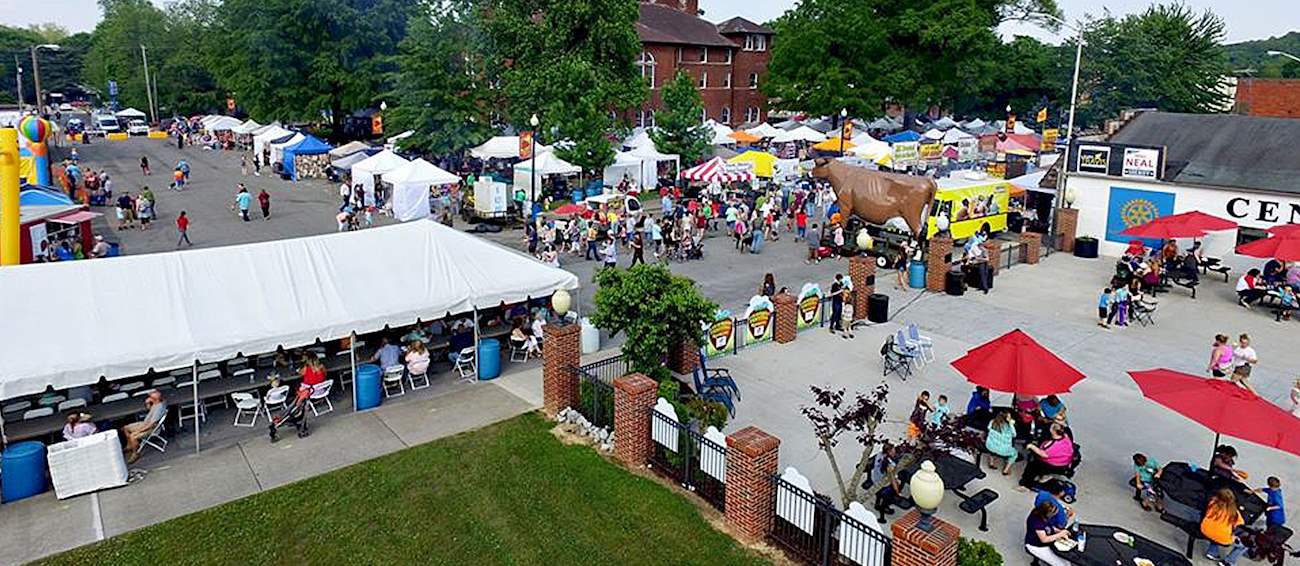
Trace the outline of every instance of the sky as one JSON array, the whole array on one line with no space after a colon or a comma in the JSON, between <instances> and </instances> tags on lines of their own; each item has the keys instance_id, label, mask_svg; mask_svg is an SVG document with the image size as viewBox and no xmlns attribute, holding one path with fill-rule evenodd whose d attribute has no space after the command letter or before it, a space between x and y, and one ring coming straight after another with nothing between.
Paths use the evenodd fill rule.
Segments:
<instances>
[{"instance_id":1,"label":"sky","mask_svg":"<svg viewBox=\"0 0 1300 566\"><path fill-rule=\"evenodd\" d=\"M1227 41L1233 42L1277 36L1300 28L1300 12L1295 9L1295 0L1182 0L1196 10L1212 9L1225 19L1227 26ZM0 23L20 27L43 22L57 22L74 32L91 30L100 17L96 0L0 0ZM795 0L699 0L707 19L719 21L738 15L761 23L775 18L795 4ZM1088 15L1101 15L1106 8L1117 15L1139 11L1151 4L1151 0L1057 0L1070 22ZM1033 27L1009 25L1002 30L1004 35L1032 35L1048 42L1059 38ZM153 0L156 4L163 5L165 0Z\"/></svg>"}]
</instances>

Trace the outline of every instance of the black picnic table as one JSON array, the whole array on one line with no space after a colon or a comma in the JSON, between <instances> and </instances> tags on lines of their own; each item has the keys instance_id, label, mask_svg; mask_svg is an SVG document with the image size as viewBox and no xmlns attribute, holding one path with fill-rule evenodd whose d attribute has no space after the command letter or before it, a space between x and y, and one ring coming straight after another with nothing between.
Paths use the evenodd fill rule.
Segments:
<instances>
[{"instance_id":1,"label":"black picnic table","mask_svg":"<svg viewBox=\"0 0 1300 566\"><path fill-rule=\"evenodd\" d=\"M1161 515L1162 520L1178 527L1188 534L1186 556L1190 557L1196 539L1201 537L1200 523L1211 496L1216 491L1225 487L1230 489L1235 495L1244 524L1248 527L1262 516L1267 506L1265 501L1240 482L1212 474L1207 469L1193 466L1184 462L1171 462L1164 467L1156 483L1164 495L1164 511Z\"/></svg>"},{"instance_id":2,"label":"black picnic table","mask_svg":"<svg viewBox=\"0 0 1300 566\"><path fill-rule=\"evenodd\" d=\"M1156 566L1191 566L1191 561L1174 550L1123 528L1112 526L1088 524L1080 524L1079 529L1087 535L1084 550L1056 551L1057 555L1068 562L1080 566L1135 566L1134 558L1143 558L1149 560ZM1118 532L1127 533L1133 540L1132 546L1120 542L1113 537Z\"/></svg>"}]
</instances>

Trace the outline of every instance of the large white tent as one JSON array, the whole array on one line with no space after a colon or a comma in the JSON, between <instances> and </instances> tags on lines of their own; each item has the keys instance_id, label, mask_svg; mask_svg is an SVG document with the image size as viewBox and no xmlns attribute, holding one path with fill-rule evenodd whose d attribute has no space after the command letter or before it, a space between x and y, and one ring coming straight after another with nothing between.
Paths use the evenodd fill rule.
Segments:
<instances>
[{"instance_id":1,"label":"large white tent","mask_svg":"<svg viewBox=\"0 0 1300 566\"><path fill-rule=\"evenodd\" d=\"M651 137L648 129L642 128L637 128L632 135L627 138L623 143L623 146L634 149L649 145L653 147L654 143Z\"/></svg>"},{"instance_id":2,"label":"large white tent","mask_svg":"<svg viewBox=\"0 0 1300 566\"><path fill-rule=\"evenodd\" d=\"M942 139L942 143L947 144L955 144L964 139L974 139L974 136L955 127L946 130Z\"/></svg>"},{"instance_id":3,"label":"large white tent","mask_svg":"<svg viewBox=\"0 0 1300 566\"><path fill-rule=\"evenodd\" d=\"M129 119L146 117L145 113L132 107L119 111L115 114L117 117Z\"/></svg>"},{"instance_id":4,"label":"large white tent","mask_svg":"<svg viewBox=\"0 0 1300 566\"><path fill-rule=\"evenodd\" d=\"M529 191L533 186L539 189L543 186L542 177L553 175L576 175L581 172L581 168L562 159L550 151L537 154L534 159L522 159L513 166L513 178L516 189L522 188ZM530 172L532 172L533 178L530 182Z\"/></svg>"},{"instance_id":5,"label":"large white tent","mask_svg":"<svg viewBox=\"0 0 1300 566\"><path fill-rule=\"evenodd\" d=\"M283 161L283 154L285 148L294 146L302 141L305 137L300 133L294 133L289 139L276 143L270 143L271 153L271 163L278 163Z\"/></svg>"},{"instance_id":6,"label":"large white tent","mask_svg":"<svg viewBox=\"0 0 1300 566\"><path fill-rule=\"evenodd\" d=\"M812 143L818 143L827 139L826 135L818 131L807 126L800 125L794 129L777 133L772 139L772 143L786 143L798 141L802 141Z\"/></svg>"},{"instance_id":7,"label":"large white tent","mask_svg":"<svg viewBox=\"0 0 1300 566\"><path fill-rule=\"evenodd\" d=\"M220 116L206 124L206 129L213 132L220 131L232 130L242 125L242 121L236 118L228 116Z\"/></svg>"},{"instance_id":8,"label":"large white tent","mask_svg":"<svg viewBox=\"0 0 1300 566\"><path fill-rule=\"evenodd\" d=\"M516 159L520 157L519 146L519 136L496 136L476 147L470 149L471 156L481 159L495 158L500 159ZM549 147L538 143L535 148L539 154L549 150Z\"/></svg>"},{"instance_id":9,"label":"large white tent","mask_svg":"<svg viewBox=\"0 0 1300 566\"><path fill-rule=\"evenodd\" d=\"M711 141L711 145L731 145L736 143L736 139L729 137L735 131L730 127L710 119L705 122L705 126L709 127L713 133L713 137Z\"/></svg>"},{"instance_id":10,"label":"large white tent","mask_svg":"<svg viewBox=\"0 0 1300 566\"><path fill-rule=\"evenodd\" d=\"M351 174L353 184L361 184L363 187L365 204L372 205L374 201L375 177L405 166L408 161L389 150L382 151L352 165Z\"/></svg>"},{"instance_id":11,"label":"large white tent","mask_svg":"<svg viewBox=\"0 0 1300 566\"><path fill-rule=\"evenodd\" d=\"M652 142L625 152L617 152L614 163L603 171L603 181L605 185L617 185L626 174L637 188L653 187L657 182L660 162L673 161L675 171L680 169L680 156L676 154L667 154L659 152Z\"/></svg>"},{"instance_id":12,"label":"large white tent","mask_svg":"<svg viewBox=\"0 0 1300 566\"><path fill-rule=\"evenodd\" d=\"M278 125L271 125L254 136L253 141L253 149L255 155L261 155L265 146L274 140L282 138L293 133L292 131L283 128Z\"/></svg>"},{"instance_id":13,"label":"large white tent","mask_svg":"<svg viewBox=\"0 0 1300 566\"><path fill-rule=\"evenodd\" d=\"M251 134L263 126L251 119L250 119L231 129L233 133L239 135L246 135Z\"/></svg>"},{"instance_id":14,"label":"large white tent","mask_svg":"<svg viewBox=\"0 0 1300 566\"><path fill-rule=\"evenodd\" d=\"M434 186L459 183L460 178L422 159L418 158L403 166L381 175L383 182L391 184L393 188L392 199L394 216L402 222L428 217L431 213L430 202L430 187Z\"/></svg>"},{"instance_id":15,"label":"large white tent","mask_svg":"<svg viewBox=\"0 0 1300 566\"><path fill-rule=\"evenodd\" d=\"M784 131L765 122L745 131L751 134L763 138L772 138Z\"/></svg>"},{"instance_id":16,"label":"large white tent","mask_svg":"<svg viewBox=\"0 0 1300 566\"><path fill-rule=\"evenodd\" d=\"M368 150L372 147L365 142L359 141L352 141L330 150L328 153L333 158L341 158L359 152Z\"/></svg>"}]
</instances>

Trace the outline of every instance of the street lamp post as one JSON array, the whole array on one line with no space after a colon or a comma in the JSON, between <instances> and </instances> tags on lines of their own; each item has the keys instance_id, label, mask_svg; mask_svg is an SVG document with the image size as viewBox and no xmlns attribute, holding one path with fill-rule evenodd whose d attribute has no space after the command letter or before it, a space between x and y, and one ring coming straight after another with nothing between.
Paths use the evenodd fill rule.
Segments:
<instances>
[{"instance_id":1,"label":"street lamp post","mask_svg":"<svg viewBox=\"0 0 1300 566\"><path fill-rule=\"evenodd\" d=\"M150 119L150 123L157 123L155 107L155 102L151 86L149 68L147 57L147 48L141 43L140 48L142 56L142 62L143 66L146 90L148 105L149 105Z\"/></svg>"},{"instance_id":2,"label":"street lamp post","mask_svg":"<svg viewBox=\"0 0 1300 566\"><path fill-rule=\"evenodd\" d=\"M1057 173L1056 186L1057 194L1063 196L1065 192L1066 180L1068 166L1069 152L1075 152L1075 141L1073 135L1080 73L1082 50L1084 43L1083 29L1072 25L1053 15L1045 14L1048 18L1055 21L1064 27L1075 32L1077 36L1076 43L1076 53L1073 73L1067 131L1066 130L1067 153L1061 156ZM1052 215L1052 223L1051 236L1055 236L1055 225L1056 215Z\"/></svg>"},{"instance_id":3,"label":"street lamp post","mask_svg":"<svg viewBox=\"0 0 1300 566\"><path fill-rule=\"evenodd\" d=\"M22 76L23 72L21 64L19 60L19 57L16 53L14 56L16 72L17 98L19 110L21 112L24 106L23 89L23 81Z\"/></svg>"},{"instance_id":4,"label":"street lamp post","mask_svg":"<svg viewBox=\"0 0 1300 566\"><path fill-rule=\"evenodd\" d=\"M33 69L33 76L35 92L35 101L38 114L43 114L43 95L41 90L38 58L36 53L41 49L47 49L55 51L59 50L61 46L54 44L40 44L29 47Z\"/></svg>"},{"instance_id":5,"label":"street lamp post","mask_svg":"<svg viewBox=\"0 0 1300 566\"><path fill-rule=\"evenodd\" d=\"M1300 63L1300 57L1291 54L1286 52L1274 50L1270 50L1265 53L1269 56L1281 56L1295 61Z\"/></svg>"},{"instance_id":6,"label":"street lamp post","mask_svg":"<svg viewBox=\"0 0 1300 566\"><path fill-rule=\"evenodd\" d=\"M529 123L532 128L532 133L530 139L530 207L535 207L536 199L536 186L538 174L536 167L536 143L537 129L540 123L538 116L534 113L530 118Z\"/></svg>"},{"instance_id":7,"label":"street lamp post","mask_svg":"<svg viewBox=\"0 0 1300 566\"><path fill-rule=\"evenodd\" d=\"M847 115L847 108L842 108L840 112L840 125L839 123L840 130L839 134L840 140L840 146L839 151L840 157L844 157L845 133L845 127Z\"/></svg>"}]
</instances>

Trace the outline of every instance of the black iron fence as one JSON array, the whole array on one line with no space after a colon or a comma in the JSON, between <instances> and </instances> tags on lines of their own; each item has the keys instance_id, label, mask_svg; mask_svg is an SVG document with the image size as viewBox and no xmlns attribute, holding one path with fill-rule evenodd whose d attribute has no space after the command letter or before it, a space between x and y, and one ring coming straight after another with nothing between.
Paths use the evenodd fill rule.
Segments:
<instances>
[{"instance_id":1,"label":"black iron fence","mask_svg":"<svg viewBox=\"0 0 1300 566\"><path fill-rule=\"evenodd\" d=\"M772 477L775 484L775 521L769 538L797 559L808 564L823 566L858 565L863 566L884 566L890 563L892 541L877 529L877 525L869 525L852 517L837 509L828 497L809 492L778 477Z\"/></svg>"},{"instance_id":2,"label":"black iron fence","mask_svg":"<svg viewBox=\"0 0 1300 566\"><path fill-rule=\"evenodd\" d=\"M726 450L724 446L691 429L687 426L658 411L651 409L653 449L649 462L651 469L695 493L721 512L725 506L725 484Z\"/></svg>"},{"instance_id":3,"label":"black iron fence","mask_svg":"<svg viewBox=\"0 0 1300 566\"><path fill-rule=\"evenodd\" d=\"M627 373L628 363L621 355L573 368L579 384L579 405L574 408L595 426L614 429L614 398L613 381Z\"/></svg>"}]
</instances>

